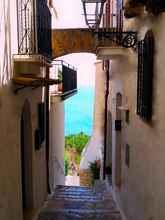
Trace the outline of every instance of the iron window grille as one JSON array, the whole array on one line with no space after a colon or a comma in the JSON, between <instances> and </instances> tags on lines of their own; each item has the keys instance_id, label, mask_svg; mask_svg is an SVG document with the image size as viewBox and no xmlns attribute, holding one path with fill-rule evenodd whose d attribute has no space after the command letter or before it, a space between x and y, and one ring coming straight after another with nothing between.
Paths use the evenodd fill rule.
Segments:
<instances>
[{"instance_id":1,"label":"iron window grille","mask_svg":"<svg viewBox=\"0 0 165 220\"><path fill-rule=\"evenodd\" d=\"M154 59L154 40L152 31L148 31L145 36L144 40L140 41L138 44L138 67L137 86L137 113L142 119L147 121L152 119L152 103L153 83L153 79Z\"/></svg>"},{"instance_id":2,"label":"iron window grille","mask_svg":"<svg viewBox=\"0 0 165 220\"><path fill-rule=\"evenodd\" d=\"M63 100L77 93L77 71L74 67L67 63L62 60L56 60L52 63L52 67L50 70L51 78L57 79L61 81L61 83L60 84L55 86L55 87L51 89L52 94L61 94L61 96Z\"/></svg>"},{"instance_id":3,"label":"iron window grille","mask_svg":"<svg viewBox=\"0 0 165 220\"><path fill-rule=\"evenodd\" d=\"M42 147L41 146L45 139L45 103L39 103L38 106L38 127L35 131L35 149L38 150Z\"/></svg>"},{"instance_id":4,"label":"iron window grille","mask_svg":"<svg viewBox=\"0 0 165 220\"><path fill-rule=\"evenodd\" d=\"M51 58L52 54L51 41L51 15L49 9L47 5L47 0L17 0L17 14L18 36L18 53L21 54L40 54L47 57L47 58Z\"/></svg>"}]
</instances>

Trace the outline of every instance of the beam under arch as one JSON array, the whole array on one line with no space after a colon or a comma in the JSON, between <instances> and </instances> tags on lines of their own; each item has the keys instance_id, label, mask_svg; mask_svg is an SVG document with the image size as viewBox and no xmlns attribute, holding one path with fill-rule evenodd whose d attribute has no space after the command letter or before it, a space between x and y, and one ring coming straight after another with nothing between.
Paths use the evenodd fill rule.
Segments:
<instances>
[{"instance_id":1,"label":"beam under arch","mask_svg":"<svg viewBox=\"0 0 165 220\"><path fill-rule=\"evenodd\" d=\"M56 29L52 30L52 52L53 58L55 58L66 55L72 53L77 53L84 52L91 53L95 53L96 45L95 35L88 29L83 28L81 29Z\"/></svg>"}]
</instances>

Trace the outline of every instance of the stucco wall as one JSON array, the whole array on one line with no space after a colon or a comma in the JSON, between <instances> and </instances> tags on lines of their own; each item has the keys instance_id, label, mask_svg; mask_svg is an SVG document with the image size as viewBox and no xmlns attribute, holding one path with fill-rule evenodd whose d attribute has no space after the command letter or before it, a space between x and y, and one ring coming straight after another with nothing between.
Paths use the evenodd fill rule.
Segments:
<instances>
[{"instance_id":1,"label":"stucco wall","mask_svg":"<svg viewBox=\"0 0 165 220\"><path fill-rule=\"evenodd\" d=\"M81 170L85 170L89 168L89 166L90 162L94 162L97 159L102 159L103 157L104 131L104 115L105 97L105 93L104 95L105 87L105 73L102 68L102 63L103 62L99 61L95 63L96 67L95 84L95 95L94 108L94 112L93 129L91 138L84 149L81 156L82 156L81 160L80 167Z\"/></svg>"},{"instance_id":2,"label":"stucco wall","mask_svg":"<svg viewBox=\"0 0 165 220\"><path fill-rule=\"evenodd\" d=\"M165 13L160 16L151 20L144 19L148 22L142 24L144 30L140 29L141 33L151 25L153 29L155 38L155 57L154 61L155 65L154 72L153 91L153 114L152 123L145 123L136 115L137 71L137 56L136 52L131 52L129 59L114 61L112 65L112 71L113 71L110 85L111 93L111 109L113 120L115 117L115 111L113 106L115 106L115 100L113 95L118 91L122 92L124 104L128 105L130 112L130 123L125 123L125 114L123 110L122 115L122 184L120 189L116 188L113 183L113 188L116 193L117 200L124 211L128 220L152 220L165 219L165 215L164 202L165 198L164 185L165 180L164 173L164 166L165 168L164 157L165 153L164 146L165 121L164 110L165 100L164 95L165 73L164 75L165 63L165 55L164 57L165 46L164 42L165 32L164 28L165 24ZM125 163L125 145L129 143L130 149L130 167L128 168ZM114 130L112 138L113 142L112 146L114 153L115 143L115 132Z\"/></svg>"},{"instance_id":3,"label":"stucco wall","mask_svg":"<svg viewBox=\"0 0 165 220\"><path fill-rule=\"evenodd\" d=\"M8 86L0 88L0 131L0 173L0 219L8 220L13 219L17 220L22 219L22 202L21 179L21 136L20 138L21 130L21 116L25 100L29 101L31 110L32 132L32 146L28 146L32 149L32 169L33 177L32 175L33 189L33 208L39 208L43 203L47 195L46 188L45 151L45 145L43 144L42 148L38 151L35 150L34 141L34 133L38 126L38 119L37 104L42 101L41 89L34 90L28 89L21 91L18 95L14 95L12 86L6 85Z\"/></svg>"},{"instance_id":4,"label":"stucco wall","mask_svg":"<svg viewBox=\"0 0 165 220\"><path fill-rule=\"evenodd\" d=\"M13 73L12 68L12 55L17 52L17 31L16 4L16 0L11 1L9 0L2 0L0 4L0 12L1 16L0 27L0 40L1 44L0 57L0 219L7 220L22 220L22 196L21 173L21 117L25 101L28 101L30 106L32 126L32 145L28 147L32 149L32 186L33 202L32 207L35 209L41 207L47 195L46 184L46 175L45 146L45 142L40 150L36 151L34 137L35 131L38 127L38 103L44 100L43 92L41 88L33 90L31 89L27 89L21 90L16 96L14 93L14 86L11 81Z\"/></svg>"},{"instance_id":5,"label":"stucco wall","mask_svg":"<svg viewBox=\"0 0 165 220\"><path fill-rule=\"evenodd\" d=\"M56 185L64 185L65 183L64 164L64 147L65 143L64 134L64 103L61 99L61 97L55 96L51 96L50 116L50 162L51 178L50 183L51 181L51 189L55 188Z\"/></svg>"}]
</instances>

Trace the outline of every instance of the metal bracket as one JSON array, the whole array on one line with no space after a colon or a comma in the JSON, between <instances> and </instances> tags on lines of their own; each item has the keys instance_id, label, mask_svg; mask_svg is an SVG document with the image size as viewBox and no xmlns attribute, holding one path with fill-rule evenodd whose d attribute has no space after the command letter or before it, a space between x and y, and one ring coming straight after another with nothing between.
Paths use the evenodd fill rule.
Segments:
<instances>
[{"instance_id":1,"label":"metal bracket","mask_svg":"<svg viewBox=\"0 0 165 220\"><path fill-rule=\"evenodd\" d=\"M19 91L27 88L31 88L33 90L39 88L41 86L19 86L15 89L14 90L14 94L17 95Z\"/></svg>"},{"instance_id":2,"label":"metal bracket","mask_svg":"<svg viewBox=\"0 0 165 220\"><path fill-rule=\"evenodd\" d=\"M137 41L137 32L129 31L131 32L119 32L114 30L114 31L99 30L98 32L93 32L98 35L98 40L100 45L101 44L105 45L105 41L109 40L114 42L118 45L120 45L126 48L131 48L136 47Z\"/></svg>"},{"instance_id":3,"label":"metal bracket","mask_svg":"<svg viewBox=\"0 0 165 220\"><path fill-rule=\"evenodd\" d=\"M14 90L14 94L16 94L21 90L26 88L28 86L20 86L15 89Z\"/></svg>"}]
</instances>

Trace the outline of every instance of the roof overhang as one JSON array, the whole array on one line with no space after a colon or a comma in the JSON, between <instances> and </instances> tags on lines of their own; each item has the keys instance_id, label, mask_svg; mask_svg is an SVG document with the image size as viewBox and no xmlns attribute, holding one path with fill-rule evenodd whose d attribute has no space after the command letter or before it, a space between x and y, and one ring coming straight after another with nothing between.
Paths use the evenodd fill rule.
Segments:
<instances>
[{"instance_id":1,"label":"roof overhang","mask_svg":"<svg viewBox=\"0 0 165 220\"><path fill-rule=\"evenodd\" d=\"M129 49L128 48L118 47L98 47L97 50L96 55L97 53L97 57L99 60L110 59L114 59L125 56L128 56L129 52Z\"/></svg>"}]
</instances>

